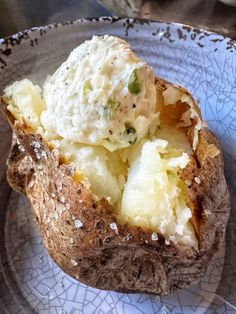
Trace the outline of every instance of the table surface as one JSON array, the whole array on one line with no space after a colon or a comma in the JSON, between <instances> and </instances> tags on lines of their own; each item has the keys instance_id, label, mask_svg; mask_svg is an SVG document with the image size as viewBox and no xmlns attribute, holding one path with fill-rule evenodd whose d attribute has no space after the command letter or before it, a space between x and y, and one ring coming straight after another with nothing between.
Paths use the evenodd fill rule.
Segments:
<instances>
[{"instance_id":1,"label":"table surface","mask_svg":"<svg viewBox=\"0 0 236 314\"><path fill-rule=\"evenodd\" d=\"M110 11L101 5L95 0L4 0L0 0L0 38L4 37L24 29L45 24L84 17L95 17L114 14L124 16L125 6L127 2L137 2L140 0L122 0L116 1L120 7L123 6L122 11L116 10L111 13ZM198 27L205 28L221 33L236 39L236 7L232 7L215 0L144 0L139 16L156 20L173 21L193 25ZM127 7L127 12L131 15L130 11ZM109 3L109 0L100 2Z\"/></svg>"}]
</instances>

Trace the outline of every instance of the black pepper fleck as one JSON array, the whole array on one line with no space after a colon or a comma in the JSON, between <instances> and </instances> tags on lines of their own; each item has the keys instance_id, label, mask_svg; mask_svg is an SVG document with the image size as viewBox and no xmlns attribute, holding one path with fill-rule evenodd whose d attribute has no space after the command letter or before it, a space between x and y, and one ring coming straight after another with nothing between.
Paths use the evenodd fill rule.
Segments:
<instances>
[{"instance_id":1,"label":"black pepper fleck","mask_svg":"<svg viewBox=\"0 0 236 314\"><path fill-rule=\"evenodd\" d=\"M103 243L110 243L112 241L112 237L106 237L103 239Z\"/></svg>"},{"instance_id":2,"label":"black pepper fleck","mask_svg":"<svg viewBox=\"0 0 236 314\"><path fill-rule=\"evenodd\" d=\"M99 220L95 222L95 228L98 229L102 229L104 226L104 221L103 220Z\"/></svg>"}]
</instances>

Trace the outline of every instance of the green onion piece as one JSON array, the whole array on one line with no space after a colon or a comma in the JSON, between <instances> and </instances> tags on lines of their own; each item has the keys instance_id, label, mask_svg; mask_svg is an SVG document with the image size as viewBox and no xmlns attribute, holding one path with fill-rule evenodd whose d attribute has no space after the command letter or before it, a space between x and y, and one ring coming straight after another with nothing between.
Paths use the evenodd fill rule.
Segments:
<instances>
[{"instance_id":1,"label":"green onion piece","mask_svg":"<svg viewBox=\"0 0 236 314\"><path fill-rule=\"evenodd\" d=\"M83 96L86 96L89 91L91 91L92 87L91 86L90 80L88 80L84 83L83 90Z\"/></svg>"},{"instance_id":2,"label":"green onion piece","mask_svg":"<svg viewBox=\"0 0 236 314\"><path fill-rule=\"evenodd\" d=\"M133 145L136 142L137 138L136 129L129 124L126 124L126 129L125 131L128 137L128 140L129 144Z\"/></svg>"},{"instance_id":3,"label":"green onion piece","mask_svg":"<svg viewBox=\"0 0 236 314\"><path fill-rule=\"evenodd\" d=\"M105 107L106 113L108 118L110 119L112 116L115 110L120 106L120 102L114 99L110 98L109 98L106 106Z\"/></svg>"},{"instance_id":4,"label":"green onion piece","mask_svg":"<svg viewBox=\"0 0 236 314\"><path fill-rule=\"evenodd\" d=\"M131 74L129 80L128 84L128 88L131 94L138 94L141 90L140 84L138 80L137 69L134 69Z\"/></svg>"}]
</instances>

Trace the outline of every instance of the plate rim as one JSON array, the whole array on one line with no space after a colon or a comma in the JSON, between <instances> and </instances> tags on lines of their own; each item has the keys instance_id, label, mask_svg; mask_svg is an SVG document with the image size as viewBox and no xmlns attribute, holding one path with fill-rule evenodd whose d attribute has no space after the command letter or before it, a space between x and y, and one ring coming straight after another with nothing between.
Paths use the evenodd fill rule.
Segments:
<instances>
[{"instance_id":1,"label":"plate rim","mask_svg":"<svg viewBox=\"0 0 236 314\"><path fill-rule=\"evenodd\" d=\"M83 23L87 23L94 24L102 22L111 22L111 24L118 22L123 22L121 21L127 22L127 28L130 22L135 23L137 22L141 27L142 24L155 25L170 25L174 27L173 29L180 27L189 27L190 31L197 30L201 33L202 32L211 35L223 37L222 41L227 40L232 40L235 44L235 50L236 48L236 40L230 38L224 35L207 30L190 26L186 24L171 22L167 22L159 20L148 20L144 19L134 18L108 17L105 16L97 18L85 18L68 21L49 24L46 25L33 27L16 33L8 36L4 38L0 39L0 47L3 43L3 45L12 38L16 38L22 36L26 33L27 35L31 35L35 32L39 32L41 29L44 30L53 29L64 26L78 24ZM30 40L30 37L24 38L23 36L23 40ZM228 52L225 48L224 52ZM17 46L13 47L14 50Z\"/></svg>"},{"instance_id":2,"label":"plate rim","mask_svg":"<svg viewBox=\"0 0 236 314\"><path fill-rule=\"evenodd\" d=\"M16 38L25 34L32 34L33 32L42 30L61 27L69 25L84 23L88 22L89 23L96 23L110 21L112 24L117 22L124 21L129 25L132 23L137 23L141 25L144 24L163 24L175 26L184 27L190 31L198 31L210 35L221 36L225 40L229 40L236 45L236 40L236 39L230 37L226 35L219 32L216 32L212 30L194 26L189 24L182 23L176 22L169 22L164 20L158 19L159 20L140 18L125 17L109 16L99 16L101 17L96 17L80 18L72 20L65 20L60 22L56 22L43 25L40 25L29 28L27 28L12 34L4 37L0 37L0 45L5 44L9 39Z\"/></svg>"}]
</instances>

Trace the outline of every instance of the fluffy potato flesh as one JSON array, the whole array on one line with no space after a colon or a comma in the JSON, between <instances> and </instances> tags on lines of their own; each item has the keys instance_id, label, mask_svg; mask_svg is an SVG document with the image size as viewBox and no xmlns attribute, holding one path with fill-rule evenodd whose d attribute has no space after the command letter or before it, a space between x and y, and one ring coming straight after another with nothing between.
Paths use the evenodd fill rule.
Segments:
<instances>
[{"instance_id":1,"label":"fluffy potato flesh","mask_svg":"<svg viewBox=\"0 0 236 314\"><path fill-rule=\"evenodd\" d=\"M40 87L25 79L15 83L4 90L8 105L8 109L18 121L25 123L36 133L40 133L52 149L58 149L62 160L76 168L74 179L84 184L93 194L98 199L105 197L116 210L118 220L122 223L127 223L149 229L164 236L167 241L172 241L176 243L183 243L197 248L198 244L194 230L191 224L192 210L187 201L185 185L178 172L185 168L189 161L189 157L196 147L198 139L198 131L201 127L201 121L197 112L194 108L192 99L181 90L174 87L157 91L157 100L160 112L160 125L154 135L148 135L140 141L129 147L111 152L101 146L81 144L64 139L53 133L43 129L40 119L45 106ZM171 110L177 106L184 106L184 110L176 121L171 120ZM185 128L191 125L194 120L193 136L190 144Z\"/></svg>"},{"instance_id":2,"label":"fluffy potato flesh","mask_svg":"<svg viewBox=\"0 0 236 314\"><path fill-rule=\"evenodd\" d=\"M188 222L192 215L191 210L185 203L185 193L183 184L178 175L178 169L184 168L187 164L189 160L187 153L180 154L179 150L170 149L166 140L157 139L153 141L148 141L143 144L140 156L131 165L128 178L122 199L121 208L121 215L127 221L131 223L149 228L168 237L175 242L180 240L193 246L195 240L193 235L191 226Z\"/></svg>"}]
</instances>

